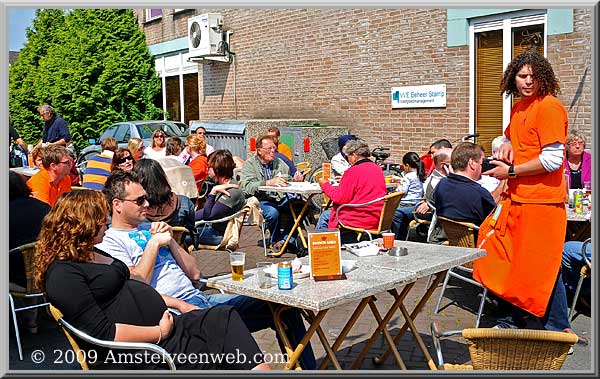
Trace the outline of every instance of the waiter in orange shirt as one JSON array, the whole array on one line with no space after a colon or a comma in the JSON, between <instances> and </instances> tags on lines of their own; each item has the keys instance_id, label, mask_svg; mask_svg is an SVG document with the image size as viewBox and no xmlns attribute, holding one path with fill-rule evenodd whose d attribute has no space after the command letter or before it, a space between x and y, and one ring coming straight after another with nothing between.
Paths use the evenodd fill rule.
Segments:
<instances>
[{"instance_id":1,"label":"waiter in orange shirt","mask_svg":"<svg viewBox=\"0 0 600 379\"><path fill-rule=\"evenodd\" d=\"M518 95L521 99L513 106L510 122L505 131L506 140L494 155L496 167L484 173L502 180L508 178L508 189L495 211L482 224L479 233L478 245L487 251L487 255L475 261L473 277L498 296L516 307L506 322L502 322L496 327L505 328L525 327L518 324L519 315L523 315L522 309L539 318L546 330L570 331L567 301L563 282L560 278L561 259L566 229L566 190L562 166L568 123L567 113L561 102L555 97L560 90L558 82L549 61L535 50L527 50L512 60L503 75L500 89L507 95Z\"/></svg>"}]
</instances>

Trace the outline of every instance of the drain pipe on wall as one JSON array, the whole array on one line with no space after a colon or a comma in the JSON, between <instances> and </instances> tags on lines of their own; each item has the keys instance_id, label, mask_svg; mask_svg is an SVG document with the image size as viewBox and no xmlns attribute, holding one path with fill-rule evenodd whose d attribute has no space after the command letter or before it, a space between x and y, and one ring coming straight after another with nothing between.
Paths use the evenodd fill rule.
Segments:
<instances>
[{"instance_id":1,"label":"drain pipe on wall","mask_svg":"<svg viewBox=\"0 0 600 379\"><path fill-rule=\"evenodd\" d=\"M234 68L233 75L233 81L234 79L233 88L234 108L234 119L237 120L237 107L237 94L236 81L237 61L235 54L233 54L233 70Z\"/></svg>"},{"instance_id":2,"label":"drain pipe on wall","mask_svg":"<svg viewBox=\"0 0 600 379\"><path fill-rule=\"evenodd\" d=\"M233 88L234 112L234 119L237 120L237 82L236 78L237 68L237 63L236 54L230 51L229 40L232 33L231 31L226 31L226 42L223 42L224 51L229 55L230 63L234 62L233 63L233 81L234 79Z\"/></svg>"}]
</instances>

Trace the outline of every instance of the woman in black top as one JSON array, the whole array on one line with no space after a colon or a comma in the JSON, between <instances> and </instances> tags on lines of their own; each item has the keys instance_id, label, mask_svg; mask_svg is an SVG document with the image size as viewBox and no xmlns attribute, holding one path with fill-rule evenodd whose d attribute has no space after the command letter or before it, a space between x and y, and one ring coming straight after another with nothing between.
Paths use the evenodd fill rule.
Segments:
<instances>
[{"instance_id":1,"label":"woman in black top","mask_svg":"<svg viewBox=\"0 0 600 379\"><path fill-rule=\"evenodd\" d=\"M102 194L96 191L75 191L62 195L44 221L37 247L35 263L35 282L37 287L46 291L49 301L63 313L65 320L92 336L104 340L157 343L171 354L179 354L175 362L178 369L269 369L256 343L235 309L227 306L214 307L208 310L195 310L179 315L173 315L168 311L162 296L147 284L130 277L130 271L122 262L95 248L94 245L102 240L106 227L109 206ZM134 366L117 365L118 353L80 342L83 350L95 349L99 359L89 363L100 368L128 368L151 369L165 366L156 364L151 358L136 361ZM230 354L245 354L246 362L207 360L209 354L226 357Z\"/></svg>"}]
</instances>

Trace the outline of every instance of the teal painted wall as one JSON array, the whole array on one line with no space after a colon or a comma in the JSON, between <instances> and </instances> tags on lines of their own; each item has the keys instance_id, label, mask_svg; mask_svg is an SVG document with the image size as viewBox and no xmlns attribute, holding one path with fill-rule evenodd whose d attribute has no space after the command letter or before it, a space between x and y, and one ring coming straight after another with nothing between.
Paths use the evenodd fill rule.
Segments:
<instances>
[{"instance_id":1,"label":"teal painted wall","mask_svg":"<svg viewBox=\"0 0 600 379\"><path fill-rule=\"evenodd\" d=\"M148 46L149 51L151 55L156 56L166 55L166 54L188 49L188 43L186 37L176 39Z\"/></svg>"},{"instance_id":2,"label":"teal painted wall","mask_svg":"<svg viewBox=\"0 0 600 379\"><path fill-rule=\"evenodd\" d=\"M517 11L522 9L447 9L447 47L468 45L469 41L469 19L479 17ZM573 9L547 9L547 35L555 35L573 32Z\"/></svg>"}]
</instances>

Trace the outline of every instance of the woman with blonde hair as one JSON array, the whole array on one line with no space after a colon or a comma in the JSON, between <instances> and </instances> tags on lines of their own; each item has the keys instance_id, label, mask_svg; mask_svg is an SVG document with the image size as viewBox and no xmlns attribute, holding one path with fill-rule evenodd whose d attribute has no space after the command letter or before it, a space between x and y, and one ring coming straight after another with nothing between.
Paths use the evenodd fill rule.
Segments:
<instances>
[{"instance_id":1,"label":"woman with blonde hair","mask_svg":"<svg viewBox=\"0 0 600 379\"><path fill-rule=\"evenodd\" d=\"M145 148L143 140L139 138L130 138L127 148L129 150L133 157L134 161L136 161L140 159L144 156L144 150Z\"/></svg>"},{"instance_id":2,"label":"woman with blonde hair","mask_svg":"<svg viewBox=\"0 0 600 379\"><path fill-rule=\"evenodd\" d=\"M241 352L252 359L248 362L229 362L216 360L207 362L174 359L178 369L269 369L268 364L264 363L258 346L236 310L229 306L218 306L207 309L196 309L180 315L173 315L168 311L162 296L128 269L124 263L93 246L102 240L106 230L110 206L100 191L75 191L62 195L44 220L36 249L35 264L35 283L38 288L45 291L50 302L62 312L66 321L97 339L126 342L148 342L158 344L172 354L193 354L227 355ZM153 369L165 366L151 359L126 366L106 360L109 350L77 340L84 350L94 349L98 356L95 364L104 368L122 368Z\"/></svg>"},{"instance_id":3,"label":"woman with blonde hair","mask_svg":"<svg viewBox=\"0 0 600 379\"><path fill-rule=\"evenodd\" d=\"M147 147L144 151L144 153L147 158L156 159L166 156L166 136L164 131L160 129L156 129L152 134L151 139L151 146Z\"/></svg>"},{"instance_id":4,"label":"woman with blonde hair","mask_svg":"<svg viewBox=\"0 0 600 379\"><path fill-rule=\"evenodd\" d=\"M202 184L208 175L208 165L207 158L205 153L206 149L206 143L203 137L196 135L189 135L186 139L186 149L191 158L185 163L192 168L198 189L201 190Z\"/></svg>"}]
</instances>

